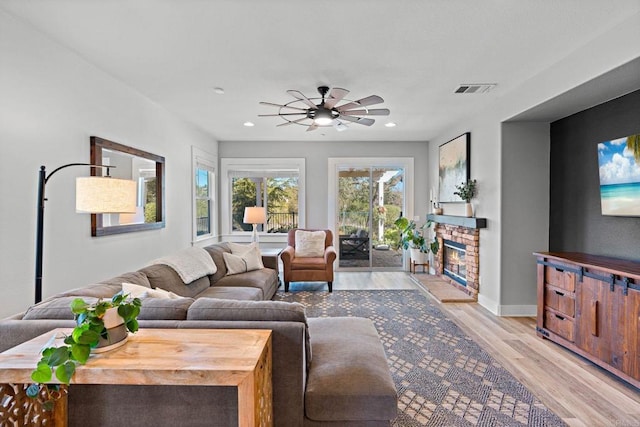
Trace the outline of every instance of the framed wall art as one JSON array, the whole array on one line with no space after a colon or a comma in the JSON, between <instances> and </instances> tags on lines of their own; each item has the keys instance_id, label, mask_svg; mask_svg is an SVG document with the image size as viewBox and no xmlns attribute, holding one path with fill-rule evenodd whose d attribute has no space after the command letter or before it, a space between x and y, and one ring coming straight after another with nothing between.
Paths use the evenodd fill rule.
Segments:
<instances>
[{"instance_id":1,"label":"framed wall art","mask_svg":"<svg viewBox=\"0 0 640 427\"><path fill-rule=\"evenodd\" d=\"M439 198L438 202L442 203L455 202L462 202L464 201L454 194L456 190L456 185L467 182L470 176L470 133L467 132L447 142L439 147Z\"/></svg>"},{"instance_id":2,"label":"framed wall art","mask_svg":"<svg viewBox=\"0 0 640 427\"><path fill-rule=\"evenodd\" d=\"M640 134L634 134L622 138L606 141L598 144L600 191L601 207L602 215L613 216L625 216L640 217Z\"/></svg>"}]
</instances>

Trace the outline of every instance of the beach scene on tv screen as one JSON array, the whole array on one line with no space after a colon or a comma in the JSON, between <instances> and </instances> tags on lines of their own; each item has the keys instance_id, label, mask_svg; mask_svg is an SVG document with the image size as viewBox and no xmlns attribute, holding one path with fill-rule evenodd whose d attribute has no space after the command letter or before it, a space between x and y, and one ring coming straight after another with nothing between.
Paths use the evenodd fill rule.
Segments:
<instances>
[{"instance_id":1,"label":"beach scene on tv screen","mask_svg":"<svg viewBox=\"0 0 640 427\"><path fill-rule=\"evenodd\" d=\"M616 216L640 216L640 133L626 137L604 142L598 144L600 190L602 214Z\"/></svg>"}]
</instances>

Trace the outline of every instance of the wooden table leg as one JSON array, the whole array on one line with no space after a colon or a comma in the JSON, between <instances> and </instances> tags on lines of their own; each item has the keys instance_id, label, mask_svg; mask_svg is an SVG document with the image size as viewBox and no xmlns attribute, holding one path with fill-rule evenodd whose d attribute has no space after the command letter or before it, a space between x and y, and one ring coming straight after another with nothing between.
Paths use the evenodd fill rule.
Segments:
<instances>
[{"instance_id":1,"label":"wooden table leg","mask_svg":"<svg viewBox=\"0 0 640 427\"><path fill-rule=\"evenodd\" d=\"M272 365L271 338L269 341L265 347L261 357L252 374L248 375L238 386L238 421L239 427L273 427L272 390Z\"/></svg>"},{"instance_id":2,"label":"wooden table leg","mask_svg":"<svg viewBox=\"0 0 640 427\"><path fill-rule=\"evenodd\" d=\"M54 392L56 397L54 409L50 411L43 410L42 402L48 398L45 390L41 391L39 400L27 396L26 391L30 384L0 384L0 422L0 426L42 426L67 427L67 386L61 386L59 391Z\"/></svg>"}]
</instances>

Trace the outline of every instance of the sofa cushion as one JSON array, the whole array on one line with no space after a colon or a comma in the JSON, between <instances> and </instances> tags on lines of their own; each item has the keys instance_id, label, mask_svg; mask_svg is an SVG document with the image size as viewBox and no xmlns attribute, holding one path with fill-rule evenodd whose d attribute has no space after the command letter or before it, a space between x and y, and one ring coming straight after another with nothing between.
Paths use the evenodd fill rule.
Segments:
<instances>
[{"instance_id":1,"label":"sofa cushion","mask_svg":"<svg viewBox=\"0 0 640 427\"><path fill-rule=\"evenodd\" d=\"M151 285L148 278L144 273L139 271L125 273L107 280L103 280L98 283L117 285L121 286L125 282L147 287L150 289Z\"/></svg>"},{"instance_id":2,"label":"sofa cushion","mask_svg":"<svg viewBox=\"0 0 640 427\"><path fill-rule=\"evenodd\" d=\"M281 301L246 301L228 300L212 298L199 298L190 306L187 316L187 320L207 320L230 321L275 321L300 322L305 324L305 347L307 366L309 368L312 358L312 351L309 339L309 330L307 326L307 319L304 307L301 303L293 303Z\"/></svg>"},{"instance_id":3,"label":"sofa cushion","mask_svg":"<svg viewBox=\"0 0 640 427\"><path fill-rule=\"evenodd\" d=\"M80 297L90 304L97 302L98 298L79 296L65 296L46 300L30 307L24 315L23 320L50 319L68 319L73 320L74 316L70 307L73 300Z\"/></svg>"},{"instance_id":4,"label":"sofa cushion","mask_svg":"<svg viewBox=\"0 0 640 427\"><path fill-rule=\"evenodd\" d=\"M98 284L94 284L79 288L69 290L55 295L47 300L71 296L85 298L94 298L111 299L113 295L121 291L122 287L122 283L116 284L107 284L102 283Z\"/></svg>"},{"instance_id":5,"label":"sofa cushion","mask_svg":"<svg viewBox=\"0 0 640 427\"><path fill-rule=\"evenodd\" d=\"M212 286L198 295L198 298L216 298L221 299L244 300L262 301L263 292L260 288L250 287L242 287L238 286L234 287L218 286Z\"/></svg>"},{"instance_id":6,"label":"sofa cushion","mask_svg":"<svg viewBox=\"0 0 640 427\"><path fill-rule=\"evenodd\" d=\"M323 257L324 253L326 233L323 231L317 231L295 230L295 257Z\"/></svg>"},{"instance_id":7,"label":"sofa cushion","mask_svg":"<svg viewBox=\"0 0 640 427\"><path fill-rule=\"evenodd\" d=\"M232 253L232 252L227 243L218 243L203 248L209 253L217 267L217 271L213 275L209 276L211 285L215 284L219 280L227 274L226 266L223 257L223 253Z\"/></svg>"},{"instance_id":8,"label":"sofa cushion","mask_svg":"<svg viewBox=\"0 0 640 427\"><path fill-rule=\"evenodd\" d=\"M198 279L213 274L217 271L217 267L208 252L199 247L189 247L175 253L162 257L151 262L150 264L163 264L171 267L179 276L185 284L189 284Z\"/></svg>"},{"instance_id":9,"label":"sofa cushion","mask_svg":"<svg viewBox=\"0 0 640 427\"><path fill-rule=\"evenodd\" d=\"M147 276L152 288L158 288L175 293L181 296L190 297L194 297L209 287L210 283L208 275L194 281L187 285L182 280L176 271L164 264L154 264L138 270Z\"/></svg>"},{"instance_id":10,"label":"sofa cushion","mask_svg":"<svg viewBox=\"0 0 640 427\"><path fill-rule=\"evenodd\" d=\"M174 299L158 298L149 297L145 298L142 298L142 304L138 318L140 320L186 320L189 307L193 304L194 299L185 297Z\"/></svg>"},{"instance_id":11,"label":"sofa cushion","mask_svg":"<svg viewBox=\"0 0 640 427\"><path fill-rule=\"evenodd\" d=\"M173 299L186 298L171 292L158 288L154 289L124 282L122 285L122 290L125 295L128 295L133 298L148 298L169 299Z\"/></svg>"},{"instance_id":12,"label":"sofa cushion","mask_svg":"<svg viewBox=\"0 0 640 427\"><path fill-rule=\"evenodd\" d=\"M236 275L229 275L222 278L216 282L214 286L237 287L252 287L262 289L262 300L270 300L276 292L278 285L278 275L276 271L271 269L263 268L264 269L255 270Z\"/></svg>"},{"instance_id":13,"label":"sofa cushion","mask_svg":"<svg viewBox=\"0 0 640 427\"><path fill-rule=\"evenodd\" d=\"M305 410L307 418L317 421L391 420L397 416L397 394L381 341L371 320L364 318L342 317L332 318L309 318L308 322L314 359L310 367L305 395Z\"/></svg>"}]
</instances>

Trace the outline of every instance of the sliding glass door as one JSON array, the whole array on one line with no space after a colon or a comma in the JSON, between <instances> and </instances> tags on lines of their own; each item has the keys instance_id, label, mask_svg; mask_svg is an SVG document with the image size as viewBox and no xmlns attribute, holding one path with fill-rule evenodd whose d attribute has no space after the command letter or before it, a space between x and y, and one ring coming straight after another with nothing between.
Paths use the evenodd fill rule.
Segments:
<instances>
[{"instance_id":1,"label":"sliding glass door","mask_svg":"<svg viewBox=\"0 0 640 427\"><path fill-rule=\"evenodd\" d=\"M337 223L335 227L338 235L337 248L340 268L369 269L399 269L403 266L402 251L399 245L399 234L393 223L401 214L404 204L404 167L380 166L371 165L364 167L339 166L336 170L337 176L337 193L336 197Z\"/></svg>"}]
</instances>

